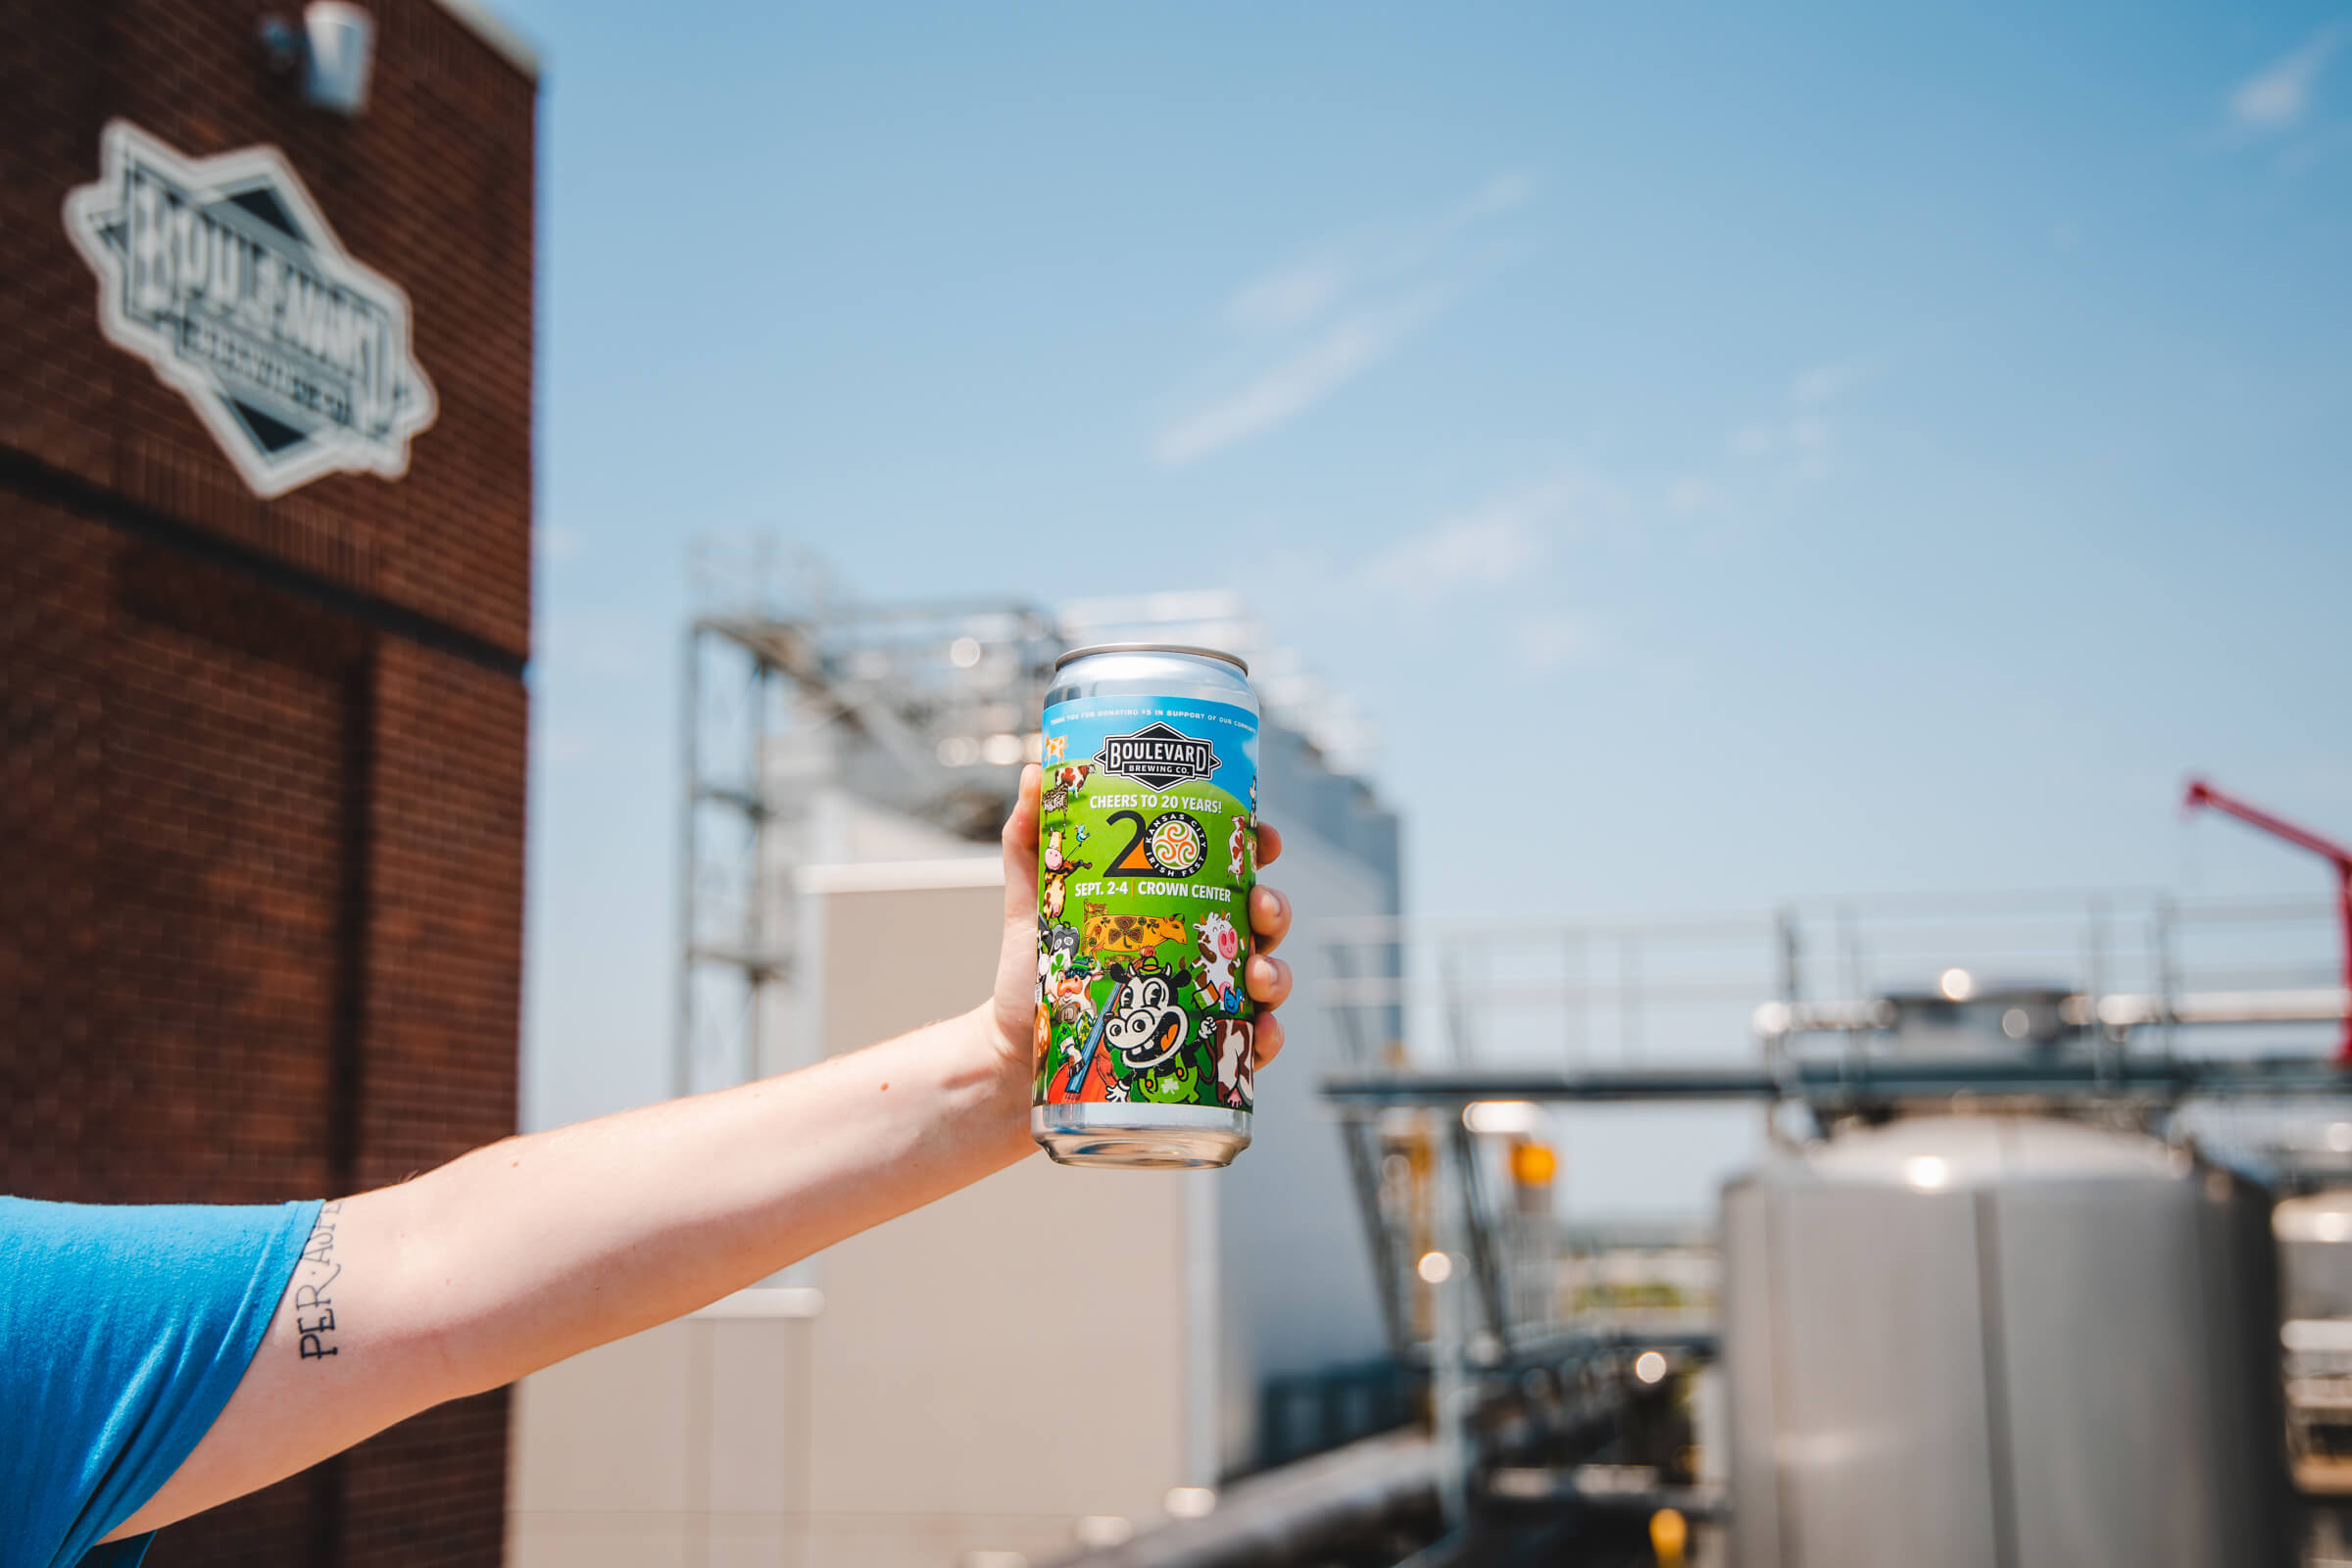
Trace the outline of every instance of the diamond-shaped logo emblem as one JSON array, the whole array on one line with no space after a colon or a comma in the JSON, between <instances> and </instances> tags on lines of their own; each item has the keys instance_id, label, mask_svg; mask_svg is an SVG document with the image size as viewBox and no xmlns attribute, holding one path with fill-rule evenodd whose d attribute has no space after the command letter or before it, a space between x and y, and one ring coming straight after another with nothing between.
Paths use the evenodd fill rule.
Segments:
<instances>
[{"instance_id":1,"label":"diamond-shaped logo emblem","mask_svg":"<svg viewBox=\"0 0 2352 1568\"><path fill-rule=\"evenodd\" d=\"M1190 737L1160 720L1128 735L1106 737L1094 760L1102 773L1120 775L1159 793L1180 782L1210 779L1221 764L1210 742Z\"/></svg>"},{"instance_id":2,"label":"diamond-shaped logo emblem","mask_svg":"<svg viewBox=\"0 0 2352 1568\"><path fill-rule=\"evenodd\" d=\"M348 256L290 165L275 147L257 147L192 160L125 121L114 121L103 134L100 178L70 193L63 209L67 233L99 276L101 328L113 344L146 361L164 383L181 393L255 493L271 498L333 471L365 471L395 479L407 469L410 440L436 416L436 393L412 352L410 304L402 288Z\"/></svg>"}]
</instances>

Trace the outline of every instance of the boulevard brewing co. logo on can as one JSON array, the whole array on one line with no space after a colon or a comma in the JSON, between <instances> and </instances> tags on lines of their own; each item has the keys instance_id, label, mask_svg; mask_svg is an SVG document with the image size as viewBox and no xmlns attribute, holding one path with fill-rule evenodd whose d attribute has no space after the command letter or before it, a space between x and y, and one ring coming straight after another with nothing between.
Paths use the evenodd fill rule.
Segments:
<instances>
[{"instance_id":1,"label":"boulevard brewing co. logo on can","mask_svg":"<svg viewBox=\"0 0 2352 1568\"><path fill-rule=\"evenodd\" d=\"M1243 981L1252 943L1246 903L1255 875L1257 707L1241 661L1213 651L1161 645L1112 645L1064 655L1044 707L1033 1134L1061 1163L1138 1166L1225 1165L1250 1141L1254 1009Z\"/></svg>"}]
</instances>

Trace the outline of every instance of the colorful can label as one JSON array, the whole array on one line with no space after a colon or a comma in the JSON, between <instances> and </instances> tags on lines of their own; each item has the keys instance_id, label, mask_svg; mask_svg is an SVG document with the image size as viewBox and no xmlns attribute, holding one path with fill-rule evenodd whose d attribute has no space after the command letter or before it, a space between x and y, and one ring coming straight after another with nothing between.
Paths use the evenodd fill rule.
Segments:
<instances>
[{"instance_id":1,"label":"colorful can label","mask_svg":"<svg viewBox=\"0 0 2352 1568\"><path fill-rule=\"evenodd\" d=\"M1043 714L1044 808L1041 826L1035 1103L1156 1102L1251 1109L1254 1011L1243 980L1252 942L1246 904L1255 876L1257 716L1247 709L1203 699L1100 695L1053 704Z\"/></svg>"}]
</instances>

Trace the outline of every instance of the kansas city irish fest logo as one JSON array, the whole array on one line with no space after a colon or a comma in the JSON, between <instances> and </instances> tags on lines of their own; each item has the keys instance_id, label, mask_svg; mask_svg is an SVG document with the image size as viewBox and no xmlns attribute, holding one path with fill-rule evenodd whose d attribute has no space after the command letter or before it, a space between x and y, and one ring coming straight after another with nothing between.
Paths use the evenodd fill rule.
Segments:
<instances>
[{"instance_id":1,"label":"kansas city irish fest logo","mask_svg":"<svg viewBox=\"0 0 2352 1568\"><path fill-rule=\"evenodd\" d=\"M147 362L160 379L182 395L256 494L271 498L331 472L364 471L397 479L407 468L410 439L432 423L437 406L432 385L412 355L410 304L402 288L348 256L292 168L275 147L256 147L191 160L130 123L117 120L103 132L100 179L71 192L63 208L67 233L100 278L100 321L109 341Z\"/></svg>"}]
</instances>

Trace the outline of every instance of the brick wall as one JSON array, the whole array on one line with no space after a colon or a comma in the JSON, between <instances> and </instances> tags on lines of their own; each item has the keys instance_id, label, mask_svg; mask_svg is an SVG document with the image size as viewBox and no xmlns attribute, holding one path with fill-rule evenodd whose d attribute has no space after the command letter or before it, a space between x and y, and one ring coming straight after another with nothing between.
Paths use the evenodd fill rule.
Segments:
<instances>
[{"instance_id":1,"label":"brick wall","mask_svg":"<svg viewBox=\"0 0 2352 1568\"><path fill-rule=\"evenodd\" d=\"M273 1201L392 1182L513 1130L518 1003L529 601L534 82L431 0L369 0L379 27L372 106L355 122L309 111L262 63L253 28L268 5L201 0L27 0L0 9L0 1190L100 1201ZM331 475L268 503L254 498L178 395L98 331L97 279L67 240L59 211L69 188L95 179L102 125L121 116L194 158L266 141L285 152L351 254L408 289L417 357L439 392L439 421L416 439L404 479ZM432 1411L296 1480L165 1533L151 1564L493 1564L500 1557L507 1401L498 1394Z\"/></svg>"}]
</instances>

